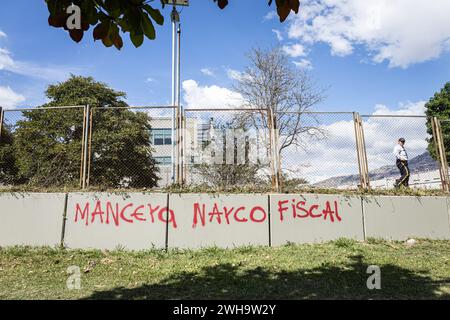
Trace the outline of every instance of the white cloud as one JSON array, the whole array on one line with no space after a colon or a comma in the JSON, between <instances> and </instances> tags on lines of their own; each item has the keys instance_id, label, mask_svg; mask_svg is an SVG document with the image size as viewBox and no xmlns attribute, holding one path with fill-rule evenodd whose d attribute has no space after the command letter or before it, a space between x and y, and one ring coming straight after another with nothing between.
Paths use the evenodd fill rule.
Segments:
<instances>
[{"instance_id":1,"label":"white cloud","mask_svg":"<svg viewBox=\"0 0 450 320\"><path fill-rule=\"evenodd\" d=\"M264 20L271 20L276 18L277 16L277 12L275 11L270 11L264 16Z\"/></svg>"},{"instance_id":2,"label":"white cloud","mask_svg":"<svg viewBox=\"0 0 450 320\"><path fill-rule=\"evenodd\" d=\"M377 104L375 107L375 111L372 115L417 115L421 116L425 115L426 108L425 107L425 101L420 101L415 103L411 102L404 103L400 103L398 109L392 110L388 107L385 105L381 104Z\"/></svg>"},{"instance_id":3,"label":"white cloud","mask_svg":"<svg viewBox=\"0 0 450 320\"><path fill-rule=\"evenodd\" d=\"M0 32L0 38L6 38L7 37L6 33L4 33L1 29Z\"/></svg>"},{"instance_id":4,"label":"white cloud","mask_svg":"<svg viewBox=\"0 0 450 320\"><path fill-rule=\"evenodd\" d=\"M450 22L449 18L450 6L450 1L444 0L423 1L419 0L368 0L364 1L356 0L304 0L299 14L289 19L290 23L288 31L289 38L299 40L300 44L310 46L316 43L325 43L330 45L332 55L345 56L353 53L356 46L361 45L366 49L373 62L378 63L388 61L390 67L400 67L405 68L413 64L435 59L445 52L450 50Z\"/></svg>"},{"instance_id":5,"label":"white cloud","mask_svg":"<svg viewBox=\"0 0 450 320\"><path fill-rule=\"evenodd\" d=\"M242 72L241 72L237 70L231 69L227 69L227 75L230 79L235 80L240 80L242 77Z\"/></svg>"},{"instance_id":6,"label":"white cloud","mask_svg":"<svg viewBox=\"0 0 450 320\"><path fill-rule=\"evenodd\" d=\"M288 55L294 58L304 56L306 56L305 48L303 45L299 44L294 44L292 45L286 45L282 47L282 50Z\"/></svg>"},{"instance_id":7,"label":"white cloud","mask_svg":"<svg viewBox=\"0 0 450 320\"><path fill-rule=\"evenodd\" d=\"M149 77L145 80L147 81L145 82L152 83L156 81L154 78Z\"/></svg>"},{"instance_id":8,"label":"white cloud","mask_svg":"<svg viewBox=\"0 0 450 320\"><path fill-rule=\"evenodd\" d=\"M272 29L272 32L275 33L276 37L277 37L278 41L283 41L284 39L282 35L282 32L276 29Z\"/></svg>"},{"instance_id":9,"label":"white cloud","mask_svg":"<svg viewBox=\"0 0 450 320\"><path fill-rule=\"evenodd\" d=\"M226 108L239 107L242 100L240 94L237 93L225 88L214 85L210 86L201 86L194 80L187 80L182 82L182 87L184 92L183 96L185 108Z\"/></svg>"},{"instance_id":10,"label":"white cloud","mask_svg":"<svg viewBox=\"0 0 450 320\"><path fill-rule=\"evenodd\" d=\"M22 61L15 60L12 55L8 50L4 48L0 48L0 72L2 70L29 77L41 79L49 81L59 81L64 80L72 73L79 73L80 70L75 68L69 68L62 66L42 66L32 62Z\"/></svg>"},{"instance_id":11,"label":"white cloud","mask_svg":"<svg viewBox=\"0 0 450 320\"><path fill-rule=\"evenodd\" d=\"M9 86L5 87L4 86L0 86L0 106L7 108L12 108L16 107L20 103L25 101L25 97L24 96L13 91Z\"/></svg>"},{"instance_id":12,"label":"white cloud","mask_svg":"<svg viewBox=\"0 0 450 320\"><path fill-rule=\"evenodd\" d=\"M203 68L199 71L202 71L200 72L207 76L213 76L215 75L213 71L211 69L207 68Z\"/></svg>"},{"instance_id":13,"label":"white cloud","mask_svg":"<svg viewBox=\"0 0 450 320\"><path fill-rule=\"evenodd\" d=\"M302 59L299 61L294 61L293 63L298 67L302 69L309 70L313 69L312 62L307 59Z\"/></svg>"},{"instance_id":14,"label":"white cloud","mask_svg":"<svg viewBox=\"0 0 450 320\"><path fill-rule=\"evenodd\" d=\"M14 64L14 63L13 59L12 59L9 51L5 49L1 48L0 49L0 70L11 68Z\"/></svg>"}]
</instances>

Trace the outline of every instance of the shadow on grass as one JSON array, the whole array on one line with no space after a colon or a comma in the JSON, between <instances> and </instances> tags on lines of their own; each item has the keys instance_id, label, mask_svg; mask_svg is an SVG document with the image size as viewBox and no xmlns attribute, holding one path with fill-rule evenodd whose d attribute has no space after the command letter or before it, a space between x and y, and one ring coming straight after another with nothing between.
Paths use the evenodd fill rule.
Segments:
<instances>
[{"instance_id":1,"label":"shadow on grass","mask_svg":"<svg viewBox=\"0 0 450 320\"><path fill-rule=\"evenodd\" d=\"M450 299L449 292L439 294L439 288L450 285L450 277L439 281L433 280L425 273L412 271L393 265L381 265L381 290L368 290L366 284L367 279L371 274L366 273L368 265L363 263L362 256L356 254L347 265L338 267L330 265L325 265L311 269L301 269L294 271L278 271L268 270L258 267L250 270L229 264L222 264L206 267L197 272L184 272L175 274L155 284L151 284L133 288L118 287L107 291L97 291L84 299L392 299Z\"/></svg>"}]
</instances>

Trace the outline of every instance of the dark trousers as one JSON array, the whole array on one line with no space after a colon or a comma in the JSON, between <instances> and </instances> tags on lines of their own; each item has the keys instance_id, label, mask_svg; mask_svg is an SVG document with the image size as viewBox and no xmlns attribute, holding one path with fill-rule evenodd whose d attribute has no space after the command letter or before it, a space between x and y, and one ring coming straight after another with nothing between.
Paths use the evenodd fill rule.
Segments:
<instances>
[{"instance_id":1,"label":"dark trousers","mask_svg":"<svg viewBox=\"0 0 450 320\"><path fill-rule=\"evenodd\" d=\"M406 187L409 187L410 170L409 171L408 162L406 161L402 161L398 159L397 160L396 164L400 172L401 176L400 178L396 180L396 186L399 187L402 185Z\"/></svg>"}]
</instances>

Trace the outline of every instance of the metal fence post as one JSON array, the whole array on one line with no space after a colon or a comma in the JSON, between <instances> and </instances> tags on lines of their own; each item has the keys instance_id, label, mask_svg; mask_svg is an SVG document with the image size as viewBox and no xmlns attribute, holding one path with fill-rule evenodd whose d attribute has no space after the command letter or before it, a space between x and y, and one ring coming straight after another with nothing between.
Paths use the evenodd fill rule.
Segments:
<instances>
[{"instance_id":1,"label":"metal fence post","mask_svg":"<svg viewBox=\"0 0 450 320\"><path fill-rule=\"evenodd\" d=\"M439 119L436 117L432 117L431 121L434 140L434 144L437 156L439 160L439 169L442 187L443 191L449 192L450 188L448 172L448 163L446 157L445 147L442 136L442 130Z\"/></svg>"},{"instance_id":2,"label":"metal fence post","mask_svg":"<svg viewBox=\"0 0 450 320\"><path fill-rule=\"evenodd\" d=\"M2 139L2 132L4 117L4 111L3 107L0 106L0 143Z\"/></svg>"},{"instance_id":3,"label":"metal fence post","mask_svg":"<svg viewBox=\"0 0 450 320\"><path fill-rule=\"evenodd\" d=\"M85 138L86 128L86 120L87 116L86 111L86 106L84 106L83 111L83 122L82 129L81 146L81 150L80 169L80 175L79 184L80 188L83 188L83 173L84 153L84 148L86 137Z\"/></svg>"},{"instance_id":4,"label":"metal fence post","mask_svg":"<svg viewBox=\"0 0 450 320\"><path fill-rule=\"evenodd\" d=\"M360 179L360 188L365 189L369 189L370 187L366 149L364 136L363 125L361 117L357 112L353 112L355 135L357 156L358 162L359 171Z\"/></svg>"},{"instance_id":5,"label":"metal fence post","mask_svg":"<svg viewBox=\"0 0 450 320\"><path fill-rule=\"evenodd\" d=\"M90 183L91 162L92 156L92 144L93 124L93 115L94 109L91 109L89 115L88 140L87 145L88 143L87 165L86 188L87 187L89 187Z\"/></svg>"},{"instance_id":6,"label":"metal fence post","mask_svg":"<svg viewBox=\"0 0 450 320\"><path fill-rule=\"evenodd\" d=\"M279 144L279 132L277 124L277 117L275 113L273 116L274 137L275 143L274 142L275 147L276 170L277 184L278 184L277 191L281 191L282 187L283 180L281 172L282 172L281 167L281 152Z\"/></svg>"},{"instance_id":7,"label":"metal fence post","mask_svg":"<svg viewBox=\"0 0 450 320\"><path fill-rule=\"evenodd\" d=\"M176 115L176 142L175 140L176 146L176 182L179 186L180 185L182 180L181 175L182 172L181 167L181 142L182 138L181 121L181 106L177 104Z\"/></svg>"},{"instance_id":8,"label":"metal fence post","mask_svg":"<svg viewBox=\"0 0 450 320\"><path fill-rule=\"evenodd\" d=\"M363 161L364 176L365 182L365 187L366 189L370 189L370 180L369 173L367 156L366 145L365 139L363 122L361 117L358 112L359 123L360 123L361 140L361 144L362 148L361 150Z\"/></svg>"},{"instance_id":9,"label":"metal fence post","mask_svg":"<svg viewBox=\"0 0 450 320\"><path fill-rule=\"evenodd\" d=\"M185 121L186 121L185 117L185 113L183 109L184 108L181 108L180 117L180 157L181 161L179 165L180 169L180 176L181 182L180 180L181 185L184 185L185 181L185 160L186 162L185 155L185 146L186 134Z\"/></svg>"},{"instance_id":10,"label":"metal fence post","mask_svg":"<svg viewBox=\"0 0 450 320\"><path fill-rule=\"evenodd\" d=\"M277 193L279 190L278 167L278 160L277 162L278 156L276 155L280 152L277 150L276 137L276 126L275 124L273 111L269 108L268 113L269 136L270 142L271 165L272 177L272 186Z\"/></svg>"},{"instance_id":11,"label":"metal fence post","mask_svg":"<svg viewBox=\"0 0 450 320\"><path fill-rule=\"evenodd\" d=\"M86 107L86 113L85 111L86 116L84 136L83 155L83 160L82 167L83 165L82 185L82 189L86 189L87 175L88 149L88 145L90 121L90 107L88 104Z\"/></svg>"}]
</instances>

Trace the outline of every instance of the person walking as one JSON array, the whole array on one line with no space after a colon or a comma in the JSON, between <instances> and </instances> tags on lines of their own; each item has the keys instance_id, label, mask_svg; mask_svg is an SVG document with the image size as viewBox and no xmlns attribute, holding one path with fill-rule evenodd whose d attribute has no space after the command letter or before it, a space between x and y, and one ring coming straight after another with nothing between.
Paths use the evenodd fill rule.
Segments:
<instances>
[{"instance_id":1,"label":"person walking","mask_svg":"<svg viewBox=\"0 0 450 320\"><path fill-rule=\"evenodd\" d=\"M408 165L408 156L404 146L405 144L405 140L404 138L400 138L397 144L394 149L394 154L396 157L396 165L400 171L401 176L398 180L397 178L394 185L396 189L400 187L400 186L409 187L409 183L410 171Z\"/></svg>"}]
</instances>

